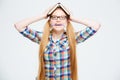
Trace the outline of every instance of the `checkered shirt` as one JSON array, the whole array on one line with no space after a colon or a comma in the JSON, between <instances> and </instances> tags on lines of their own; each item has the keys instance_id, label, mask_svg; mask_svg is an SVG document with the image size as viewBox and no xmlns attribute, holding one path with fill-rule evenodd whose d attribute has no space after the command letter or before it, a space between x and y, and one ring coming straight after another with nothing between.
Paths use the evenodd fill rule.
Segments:
<instances>
[{"instance_id":1,"label":"checkered shirt","mask_svg":"<svg viewBox=\"0 0 120 80\"><path fill-rule=\"evenodd\" d=\"M59 39L58 39L54 42L52 38L52 32L49 36L49 41L44 52L45 70L45 80L72 80L70 76L71 75L70 64L70 56L69 51L70 49L68 39L65 31L62 35L63 36ZM91 28L92 27L88 27L84 29L75 33L76 35L75 37L77 44L83 42L95 33L96 31ZM24 31L20 32L23 35L33 41L39 44L40 43L43 32L41 32L31 29L27 27Z\"/></svg>"}]
</instances>

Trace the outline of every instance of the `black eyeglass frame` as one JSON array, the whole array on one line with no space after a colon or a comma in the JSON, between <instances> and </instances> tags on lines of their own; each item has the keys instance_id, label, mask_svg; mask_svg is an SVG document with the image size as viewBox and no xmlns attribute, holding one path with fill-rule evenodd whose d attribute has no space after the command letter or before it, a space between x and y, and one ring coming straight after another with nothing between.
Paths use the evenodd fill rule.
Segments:
<instances>
[{"instance_id":1,"label":"black eyeglass frame","mask_svg":"<svg viewBox=\"0 0 120 80\"><path fill-rule=\"evenodd\" d=\"M60 20L64 20L70 18L67 16L55 16L51 15L50 18L50 19L54 20L58 20L59 17Z\"/></svg>"}]
</instances>

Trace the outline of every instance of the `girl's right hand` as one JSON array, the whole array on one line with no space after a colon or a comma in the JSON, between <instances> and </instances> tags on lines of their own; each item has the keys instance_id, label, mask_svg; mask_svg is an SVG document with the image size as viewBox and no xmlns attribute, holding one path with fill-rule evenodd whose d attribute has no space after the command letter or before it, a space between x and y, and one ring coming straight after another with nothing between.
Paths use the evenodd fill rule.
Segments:
<instances>
[{"instance_id":1,"label":"girl's right hand","mask_svg":"<svg viewBox=\"0 0 120 80\"><path fill-rule=\"evenodd\" d=\"M52 6L50 7L44 11L44 13L42 15L45 20L46 18L47 20L48 16L49 11L55 6Z\"/></svg>"}]
</instances>

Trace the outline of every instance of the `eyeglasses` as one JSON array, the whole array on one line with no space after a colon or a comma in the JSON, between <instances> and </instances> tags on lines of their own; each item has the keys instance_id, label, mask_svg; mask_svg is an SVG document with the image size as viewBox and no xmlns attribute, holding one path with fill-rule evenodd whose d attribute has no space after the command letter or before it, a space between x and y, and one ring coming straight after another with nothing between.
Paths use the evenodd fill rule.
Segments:
<instances>
[{"instance_id":1,"label":"eyeglasses","mask_svg":"<svg viewBox=\"0 0 120 80\"><path fill-rule=\"evenodd\" d=\"M67 16L51 16L49 17L53 20L58 20L59 17L60 20L64 20L67 19Z\"/></svg>"}]
</instances>

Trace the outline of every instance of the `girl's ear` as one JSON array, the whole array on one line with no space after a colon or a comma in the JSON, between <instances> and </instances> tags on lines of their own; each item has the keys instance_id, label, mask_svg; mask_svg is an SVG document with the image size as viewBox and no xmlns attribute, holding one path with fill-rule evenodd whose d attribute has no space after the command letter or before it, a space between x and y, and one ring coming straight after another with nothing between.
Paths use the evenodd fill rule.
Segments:
<instances>
[{"instance_id":1,"label":"girl's ear","mask_svg":"<svg viewBox=\"0 0 120 80\"><path fill-rule=\"evenodd\" d=\"M70 21L70 19L68 19L68 24Z\"/></svg>"}]
</instances>

